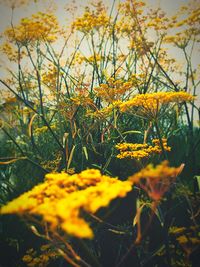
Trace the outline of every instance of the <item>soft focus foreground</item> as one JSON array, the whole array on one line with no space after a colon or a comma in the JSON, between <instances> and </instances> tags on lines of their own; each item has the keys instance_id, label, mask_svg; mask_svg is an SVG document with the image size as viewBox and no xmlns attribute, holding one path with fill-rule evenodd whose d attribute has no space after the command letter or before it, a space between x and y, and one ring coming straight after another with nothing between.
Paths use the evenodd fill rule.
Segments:
<instances>
[{"instance_id":1,"label":"soft focus foreground","mask_svg":"<svg viewBox=\"0 0 200 267\"><path fill-rule=\"evenodd\" d=\"M200 67L194 61L196 51L199 51L200 23L200 6L198 1L190 1L170 17L159 8L152 9L147 2L132 0L120 1L113 1L107 8L102 1L94 1L82 10L73 2L66 6L64 14L70 18L67 25L61 25L52 8L22 18L17 25L12 22L16 11L24 6L35 5L40 9L40 1L4 1L10 6L12 13L11 26L2 33L1 53L3 63L1 67L5 76L0 79L2 87L1 93L0 138L1 145L0 158L0 204L1 248L5 253L0 258L0 266L36 266L88 266L125 266L150 266L154 267L199 266L200 238L199 226L200 216L199 204L200 172L200 134L199 130L200 112L199 103ZM174 52L182 56L171 57Z\"/></svg>"}]
</instances>

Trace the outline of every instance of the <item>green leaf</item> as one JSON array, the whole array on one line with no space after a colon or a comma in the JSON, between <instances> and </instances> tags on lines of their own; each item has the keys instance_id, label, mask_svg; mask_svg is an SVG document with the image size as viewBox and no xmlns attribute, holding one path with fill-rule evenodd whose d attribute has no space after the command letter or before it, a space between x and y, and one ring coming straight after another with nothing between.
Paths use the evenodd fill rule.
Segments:
<instances>
[{"instance_id":1,"label":"green leaf","mask_svg":"<svg viewBox=\"0 0 200 267\"><path fill-rule=\"evenodd\" d=\"M123 135L126 134L133 134L131 133L138 134L142 134L142 132L141 131L131 130L130 131L126 131L122 133Z\"/></svg>"},{"instance_id":2,"label":"green leaf","mask_svg":"<svg viewBox=\"0 0 200 267\"><path fill-rule=\"evenodd\" d=\"M88 160L88 154L87 149L84 145L83 148L83 150L86 160Z\"/></svg>"},{"instance_id":3,"label":"green leaf","mask_svg":"<svg viewBox=\"0 0 200 267\"><path fill-rule=\"evenodd\" d=\"M73 145L73 146L70 153L69 159L67 164L67 168L68 170L72 161L75 148L75 145Z\"/></svg>"},{"instance_id":4,"label":"green leaf","mask_svg":"<svg viewBox=\"0 0 200 267\"><path fill-rule=\"evenodd\" d=\"M194 176L194 179L196 179L199 191L200 191L200 176Z\"/></svg>"}]
</instances>

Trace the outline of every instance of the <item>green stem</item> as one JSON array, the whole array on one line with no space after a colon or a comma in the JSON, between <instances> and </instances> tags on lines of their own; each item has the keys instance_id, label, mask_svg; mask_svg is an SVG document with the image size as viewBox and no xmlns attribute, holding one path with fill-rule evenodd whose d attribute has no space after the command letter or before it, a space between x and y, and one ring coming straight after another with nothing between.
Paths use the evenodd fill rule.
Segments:
<instances>
[{"instance_id":1,"label":"green stem","mask_svg":"<svg viewBox=\"0 0 200 267\"><path fill-rule=\"evenodd\" d=\"M24 152L15 140L4 128L1 128L3 131L11 140L13 142L20 152L22 156L26 157L25 160L29 161L30 163L36 166L46 173L50 173L49 172L48 170L44 168L36 162L32 160L26 156Z\"/></svg>"},{"instance_id":2,"label":"green stem","mask_svg":"<svg viewBox=\"0 0 200 267\"><path fill-rule=\"evenodd\" d=\"M159 127L156 119L154 122L154 123L158 137L162 151L164 158L165 159L167 160L168 159L167 154L164 148L162 139Z\"/></svg>"},{"instance_id":3,"label":"green stem","mask_svg":"<svg viewBox=\"0 0 200 267\"><path fill-rule=\"evenodd\" d=\"M84 241L80 239L77 239L76 242L79 246L90 262L91 264L91 266L100 267L102 267L98 260L97 259L90 251L88 247Z\"/></svg>"}]
</instances>

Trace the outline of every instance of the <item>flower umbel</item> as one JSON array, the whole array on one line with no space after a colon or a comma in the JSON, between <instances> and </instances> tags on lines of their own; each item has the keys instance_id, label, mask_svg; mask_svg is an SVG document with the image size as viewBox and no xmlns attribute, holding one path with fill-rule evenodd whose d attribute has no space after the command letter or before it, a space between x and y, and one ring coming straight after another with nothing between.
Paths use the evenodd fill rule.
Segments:
<instances>
[{"instance_id":1,"label":"flower umbel","mask_svg":"<svg viewBox=\"0 0 200 267\"><path fill-rule=\"evenodd\" d=\"M149 93L136 95L134 98L129 100L125 102L120 105L121 112L125 112L133 108L135 109L136 113L143 116L147 116L147 117L155 120L160 113L161 108L167 104L169 109L170 107L169 103L180 103L192 101L195 100L193 96L186 92L156 92L154 93Z\"/></svg>"},{"instance_id":2,"label":"flower umbel","mask_svg":"<svg viewBox=\"0 0 200 267\"><path fill-rule=\"evenodd\" d=\"M114 178L101 174L99 170L91 169L80 172L80 174L69 175L66 173L53 173L47 174L44 182L36 186L31 190L23 194L6 205L1 208L0 213L3 214L11 214L13 213L21 215L29 214L30 216L40 215L45 223L46 221L52 230L59 226L68 234L80 238L93 238L93 232L89 225L84 219L80 217L80 212L83 210L90 213L95 213L99 208L108 206L112 200L118 197L125 197L128 192L132 190L132 184L129 180L124 182Z\"/></svg>"},{"instance_id":3,"label":"flower umbel","mask_svg":"<svg viewBox=\"0 0 200 267\"><path fill-rule=\"evenodd\" d=\"M147 192L148 196L155 201L159 201L167 191L172 184L175 180L177 176L181 173L184 167L184 164L182 164L178 167L169 167L169 162L167 161L163 161L159 166L158 164L155 168L152 164L150 164L139 172L129 177L129 181L133 182L134 184L138 184L143 190Z\"/></svg>"},{"instance_id":4,"label":"flower umbel","mask_svg":"<svg viewBox=\"0 0 200 267\"><path fill-rule=\"evenodd\" d=\"M136 143L121 143L116 145L116 147L120 152L121 153L117 155L117 158L121 159L124 158L133 158L138 160L149 157L150 156L154 154L161 154L162 152L161 145L160 147L159 139L153 139L152 141L153 145L144 144ZM167 151L171 151L171 147L167 146L167 139L162 138L164 139L162 139L164 150Z\"/></svg>"}]
</instances>

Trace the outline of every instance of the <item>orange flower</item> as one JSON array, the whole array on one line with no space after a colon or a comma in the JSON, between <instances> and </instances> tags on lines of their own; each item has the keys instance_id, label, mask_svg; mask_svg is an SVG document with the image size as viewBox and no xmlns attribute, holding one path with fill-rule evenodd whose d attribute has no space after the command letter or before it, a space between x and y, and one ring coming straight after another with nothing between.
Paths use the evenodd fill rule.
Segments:
<instances>
[{"instance_id":1,"label":"orange flower","mask_svg":"<svg viewBox=\"0 0 200 267\"><path fill-rule=\"evenodd\" d=\"M155 201L159 201L167 191L175 180L177 176L181 173L184 167L184 164L182 164L178 167L169 167L169 162L167 161L163 161L159 166L158 164L155 168L152 164L150 164L139 172L129 177L129 180L136 184L138 184L142 189L146 191L149 197Z\"/></svg>"}]
</instances>

